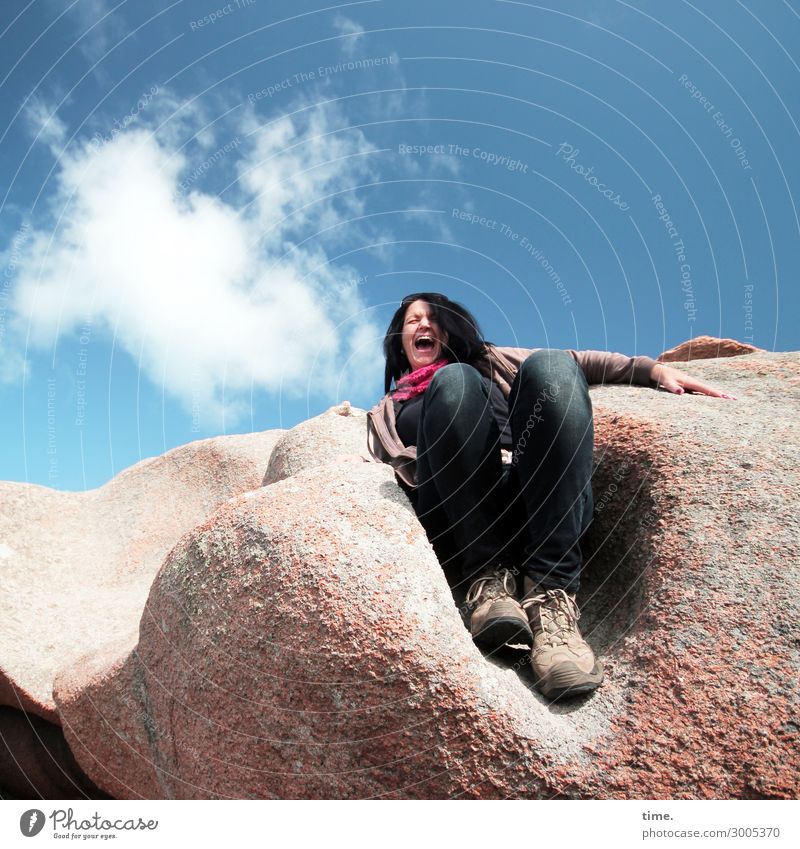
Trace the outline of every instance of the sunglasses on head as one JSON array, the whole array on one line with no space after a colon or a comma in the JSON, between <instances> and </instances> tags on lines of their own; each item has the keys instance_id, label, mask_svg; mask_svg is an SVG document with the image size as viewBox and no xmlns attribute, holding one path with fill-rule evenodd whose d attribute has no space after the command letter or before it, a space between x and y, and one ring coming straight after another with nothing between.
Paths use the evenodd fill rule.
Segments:
<instances>
[{"instance_id":1,"label":"sunglasses on head","mask_svg":"<svg viewBox=\"0 0 800 849\"><path fill-rule=\"evenodd\" d=\"M445 296L437 293L425 292L420 292L405 296L401 302L401 306L407 306L411 303L417 300L422 300L435 303L445 303L449 300Z\"/></svg>"}]
</instances>

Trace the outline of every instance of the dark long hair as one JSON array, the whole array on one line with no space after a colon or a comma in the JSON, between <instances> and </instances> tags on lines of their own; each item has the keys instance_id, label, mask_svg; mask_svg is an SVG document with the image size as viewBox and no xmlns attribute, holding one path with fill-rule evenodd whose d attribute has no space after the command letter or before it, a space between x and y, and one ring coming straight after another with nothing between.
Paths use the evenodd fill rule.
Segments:
<instances>
[{"instance_id":1,"label":"dark long hair","mask_svg":"<svg viewBox=\"0 0 800 849\"><path fill-rule=\"evenodd\" d=\"M422 292L405 296L391 320L384 338L383 347L385 359L385 392L389 392L393 380L400 378L410 367L402 346L402 331L406 312L409 305L418 299L429 304L432 316L437 322L440 328L448 334L448 342L445 354L451 361L474 364L484 359L486 355L486 344L477 321L467 308L439 293Z\"/></svg>"}]
</instances>

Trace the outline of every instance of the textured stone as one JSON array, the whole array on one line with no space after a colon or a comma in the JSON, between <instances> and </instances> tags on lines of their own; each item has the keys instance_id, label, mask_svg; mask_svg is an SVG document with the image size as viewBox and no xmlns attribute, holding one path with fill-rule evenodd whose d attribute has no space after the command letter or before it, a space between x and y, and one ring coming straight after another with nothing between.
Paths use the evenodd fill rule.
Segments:
<instances>
[{"instance_id":1,"label":"textured stone","mask_svg":"<svg viewBox=\"0 0 800 849\"><path fill-rule=\"evenodd\" d=\"M263 482L265 486L293 475L300 471L328 463L338 456L350 455L350 460L357 460L358 455L366 460L372 460L367 448L366 429L366 412L352 406L345 400L341 405L335 406L319 416L301 423L284 433L273 450Z\"/></svg>"},{"instance_id":2,"label":"textured stone","mask_svg":"<svg viewBox=\"0 0 800 849\"><path fill-rule=\"evenodd\" d=\"M472 645L428 542L387 466L363 463L318 466L227 503L175 546L153 585L135 652L97 658L95 677L74 680L66 671L57 682L56 699L75 756L97 785L117 797L275 797L795 798L800 788L798 724L798 542L800 355L792 353L692 362L685 370L738 397L737 401L629 387L593 388L596 426L595 519L587 539L582 626L607 667L607 680L595 695L550 707L533 691L525 654L511 651L499 658L484 658Z\"/></svg>"},{"instance_id":3,"label":"textured stone","mask_svg":"<svg viewBox=\"0 0 800 849\"><path fill-rule=\"evenodd\" d=\"M125 634L60 672L53 694L67 740L79 764L101 789L116 797L349 798L355 797L688 798L796 798L800 789L798 604L799 593L800 354L754 353L746 357L692 361L680 368L733 395L738 401L620 386L592 388L596 432L595 519L587 536L581 625L607 667L607 681L594 695L551 707L534 692L524 652L484 659L471 642L422 529L387 466L359 462L318 464L324 456L353 450L337 433L351 417L325 415L302 425L310 442L317 427L325 435L301 472L223 503L173 547L151 587L136 640Z\"/></svg>"},{"instance_id":4,"label":"textured stone","mask_svg":"<svg viewBox=\"0 0 800 849\"><path fill-rule=\"evenodd\" d=\"M755 353L746 357L685 363L681 369L737 397L737 401L604 386L593 391L598 466L593 483L596 506L584 592L587 629L608 663L610 687L624 689L625 710L613 719L613 733L590 748L594 766L577 780L584 793L606 797L699 798L796 798L800 789L800 723L798 716L800 656L796 627L800 587L800 353Z\"/></svg>"},{"instance_id":5,"label":"textured stone","mask_svg":"<svg viewBox=\"0 0 800 849\"><path fill-rule=\"evenodd\" d=\"M75 687L66 674L57 682L56 697L73 750L87 773L115 797L336 797L495 795L511 781L547 791L541 775L547 762L580 756L580 745L609 727L602 710L590 705L580 717L552 715L514 672L486 662L470 641L431 547L387 465L363 464L318 466L227 504L173 549L151 590L137 650L115 669L88 686ZM535 766L520 744L522 737L538 741Z\"/></svg>"},{"instance_id":6,"label":"textured stone","mask_svg":"<svg viewBox=\"0 0 800 849\"><path fill-rule=\"evenodd\" d=\"M695 360L730 357L759 352L763 352L763 350L747 343L742 343L732 339L723 339L703 335L688 340L671 349L664 352L656 358L661 362L684 362Z\"/></svg>"},{"instance_id":7,"label":"textured stone","mask_svg":"<svg viewBox=\"0 0 800 849\"><path fill-rule=\"evenodd\" d=\"M191 443L126 469L100 488L82 493L57 491L30 484L0 482L0 610L0 703L36 714L52 722L60 722L52 701L52 683L57 672L84 654L126 635L131 646L135 644L139 621L151 583L167 552L183 533L206 517L216 506L232 496L259 485L270 452L281 431L220 437Z\"/></svg>"}]
</instances>

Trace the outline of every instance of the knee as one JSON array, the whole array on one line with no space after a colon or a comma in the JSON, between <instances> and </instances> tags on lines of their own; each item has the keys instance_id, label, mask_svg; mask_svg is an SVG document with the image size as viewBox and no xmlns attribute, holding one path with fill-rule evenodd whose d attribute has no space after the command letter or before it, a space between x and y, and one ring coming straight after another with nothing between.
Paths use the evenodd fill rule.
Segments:
<instances>
[{"instance_id":1,"label":"knee","mask_svg":"<svg viewBox=\"0 0 800 849\"><path fill-rule=\"evenodd\" d=\"M443 367L436 372L426 393L430 401L436 400L437 402L456 405L463 404L466 398L486 394L480 374L474 367L464 363L452 363Z\"/></svg>"},{"instance_id":2,"label":"knee","mask_svg":"<svg viewBox=\"0 0 800 849\"><path fill-rule=\"evenodd\" d=\"M588 383L582 369L568 351L557 349L541 349L529 355L521 365L514 388L514 404L519 395L529 400L534 398L546 400L548 405L564 411L577 404L576 408L591 408Z\"/></svg>"},{"instance_id":3,"label":"knee","mask_svg":"<svg viewBox=\"0 0 800 849\"><path fill-rule=\"evenodd\" d=\"M559 349L540 349L527 357L520 367L520 379L534 383L546 389L549 385L557 394L562 384L574 384L576 380L586 382L585 377L582 370L573 357L568 351Z\"/></svg>"}]
</instances>

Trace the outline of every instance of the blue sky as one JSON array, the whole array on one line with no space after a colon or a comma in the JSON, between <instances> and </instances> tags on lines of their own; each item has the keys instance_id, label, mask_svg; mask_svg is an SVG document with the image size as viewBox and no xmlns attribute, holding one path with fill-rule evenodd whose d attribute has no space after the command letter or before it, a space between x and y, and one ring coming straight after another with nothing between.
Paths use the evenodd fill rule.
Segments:
<instances>
[{"instance_id":1,"label":"blue sky","mask_svg":"<svg viewBox=\"0 0 800 849\"><path fill-rule=\"evenodd\" d=\"M292 426L343 399L367 408L382 394L381 336L398 301L408 291L440 290L470 306L496 344L604 349L651 356L702 333L733 338L771 350L798 350L799 212L800 2L695 2L431 2L198 2L5 0L0 8L0 380L2 443L0 478L71 490L95 487L137 461L200 437Z\"/></svg>"}]
</instances>

